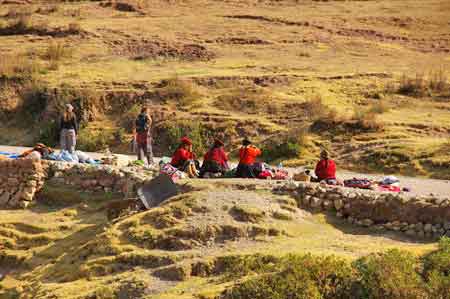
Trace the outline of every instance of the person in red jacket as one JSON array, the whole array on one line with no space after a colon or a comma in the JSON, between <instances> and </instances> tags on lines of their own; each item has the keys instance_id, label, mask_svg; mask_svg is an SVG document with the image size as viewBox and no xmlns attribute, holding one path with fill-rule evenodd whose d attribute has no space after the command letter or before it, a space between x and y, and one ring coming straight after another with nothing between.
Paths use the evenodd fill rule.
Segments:
<instances>
[{"instance_id":1,"label":"person in red jacket","mask_svg":"<svg viewBox=\"0 0 450 299\"><path fill-rule=\"evenodd\" d=\"M200 170L200 177L204 177L206 173L217 175L224 175L225 171L229 169L228 162L228 156L224 149L224 142L216 138L213 145L210 150L206 153L204 157L203 164Z\"/></svg>"},{"instance_id":2,"label":"person in red jacket","mask_svg":"<svg viewBox=\"0 0 450 299\"><path fill-rule=\"evenodd\" d=\"M188 166L189 162L193 162L196 158L196 157L192 150L192 141L187 137L183 137L179 146L172 156L171 165L183 171L186 170L187 166Z\"/></svg>"},{"instance_id":3,"label":"person in red jacket","mask_svg":"<svg viewBox=\"0 0 450 299\"><path fill-rule=\"evenodd\" d=\"M261 155L261 150L256 147L252 145L251 141L246 138L243 141L242 146L239 151L240 160L237 169L236 173L236 177L243 178L256 178L258 174L257 175L256 171L253 166L257 157Z\"/></svg>"},{"instance_id":4,"label":"person in red jacket","mask_svg":"<svg viewBox=\"0 0 450 299\"><path fill-rule=\"evenodd\" d=\"M335 184L336 180L336 166L335 162L331 159L329 159L329 155L327 151L323 150L320 155L320 160L317 164L315 170L315 174L317 178L313 181L319 182L324 181L328 184Z\"/></svg>"}]
</instances>

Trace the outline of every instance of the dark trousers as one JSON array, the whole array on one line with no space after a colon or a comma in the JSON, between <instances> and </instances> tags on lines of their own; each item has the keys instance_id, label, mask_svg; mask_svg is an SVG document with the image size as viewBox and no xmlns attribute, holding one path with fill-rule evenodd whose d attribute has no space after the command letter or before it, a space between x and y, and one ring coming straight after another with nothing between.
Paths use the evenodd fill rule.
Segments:
<instances>
[{"instance_id":1,"label":"dark trousers","mask_svg":"<svg viewBox=\"0 0 450 299\"><path fill-rule=\"evenodd\" d=\"M242 164L240 163L237 168L236 173L236 177L241 178L256 178L258 174L256 169L251 165Z\"/></svg>"},{"instance_id":2,"label":"dark trousers","mask_svg":"<svg viewBox=\"0 0 450 299\"><path fill-rule=\"evenodd\" d=\"M203 177L204 174L208 172L211 173L221 173L223 174L225 172L223 167L220 166L217 162L213 161L204 161L202 166L200 170L200 177Z\"/></svg>"}]
</instances>

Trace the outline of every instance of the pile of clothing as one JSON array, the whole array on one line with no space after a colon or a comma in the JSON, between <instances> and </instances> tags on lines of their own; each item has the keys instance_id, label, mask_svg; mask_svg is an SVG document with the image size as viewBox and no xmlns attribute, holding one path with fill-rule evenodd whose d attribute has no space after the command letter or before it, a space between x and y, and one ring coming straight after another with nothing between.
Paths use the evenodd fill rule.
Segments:
<instances>
[{"instance_id":1,"label":"pile of clothing","mask_svg":"<svg viewBox=\"0 0 450 299\"><path fill-rule=\"evenodd\" d=\"M265 163L255 163L253 166L254 171L259 174L256 176L260 179L269 179L280 180L284 180L288 179L289 175L287 171L280 166L276 168L272 167L269 165Z\"/></svg>"},{"instance_id":2,"label":"pile of clothing","mask_svg":"<svg viewBox=\"0 0 450 299\"><path fill-rule=\"evenodd\" d=\"M373 181L366 178L351 178L353 179L345 180L344 181L344 186L347 187L354 188L367 189L371 189L375 186L373 186Z\"/></svg>"},{"instance_id":3,"label":"pile of clothing","mask_svg":"<svg viewBox=\"0 0 450 299\"><path fill-rule=\"evenodd\" d=\"M75 151L75 153L71 153L65 150L64 150L59 153L54 152L47 156L46 159L49 160L67 162L72 163L76 163L97 164L101 164L100 161L95 160L85 153L81 151Z\"/></svg>"},{"instance_id":4,"label":"pile of clothing","mask_svg":"<svg viewBox=\"0 0 450 299\"><path fill-rule=\"evenodd\" d=\"M385 177L380 181L376 181L365 178L355 178L344 181L344 186L353 188L368 189L384 192L402 192L400 191L409 192L411 188L400 188L400 180L396 177L391 175Z\"/></svg>"}]
</instances>

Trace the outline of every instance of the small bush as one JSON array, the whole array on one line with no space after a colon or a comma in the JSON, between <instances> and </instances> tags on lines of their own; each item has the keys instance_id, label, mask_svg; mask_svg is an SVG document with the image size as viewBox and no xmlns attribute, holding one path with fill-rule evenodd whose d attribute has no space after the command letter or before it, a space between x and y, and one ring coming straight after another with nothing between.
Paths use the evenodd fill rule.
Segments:
<instances>
[{"instance_id":1,"label":"small bush","mask_svg":"<svg viewBox=\"0 0 450 299\"><path fill-rule=\"evenodd\" d=\"M175 77L170 79L163 82L163 86L156 90L157 96L161 99L166 102L173 101L177 104L183 106L191 105L201 97L201 95L197 88L193 83L179 79L180 78Z\"/></svg>"},{"instance_id":2,"label":"small bush","mask_svg":"<svg viewBox=\"0 0 450 299\"><path fill-rule=\"evenodd\" d=\"M318 119L329 118L337 112L333 109L331 109L323 103L322 97L318 94L316 94L308 101L304 104L304 108L307 116L310 120L314 121Z\"/></svg>"},{"instance_id":3,"label":"small bush","mask_svg":"<svg viewBox=\"0 0 450 299\"><path fill-rule=\"evenodd\" d=\"M45 110L49 101L49 97L47 88L45 85L38 81L33 80L26 83L21 89L19 94L22 101L21 110L27 120L32 122L40 120L40 116Z\"/></svg>"},{"instance_id":4,"label":"small bush","mask_svg":"<svg viewBox=\"0 0 450 299\"><path fill-rule=\"evenodd\" d=\"M103 130L95 132L87 128L83 128L78 132L77 141L77 148L83 151L94 152L103 150L107 148L111 142L112 137L108 133Z\"/></svg>"},{"instance_id":5,"label":"small bush","mask_svg":"<svg viewBox=\"0 0 450 299\"><path fill-rule=\"evenodd\" d=\"M16 80L23 81L31 79L42 70L41 66L33 60L30 59L23 55L2 55L0 58L0 78L10 80Z\"/></svg>"},{"instance_id":6,"label":"small bush","mask_svg":"<svg viewBox=\"0 0 450 299\"><path fill-rule=\"evenodd\" d=\"M378 121L376 113L369 108L370 109L362 109L358 107L354 107L354 113L352 119L354 122L354 127L364 131L378 131L382 129L383 127L382 123Z\"/></svg>"},{"instance_id":7,"label":"small bush","mask_svg":"<svg viewBox=\"0 0 450 299\"><path fill-rule=\"evenodd\" d=\"M195 153L199 154L204 153L208 150L212 132L199 122L194 120L180 120L182 121L166 122L157 128L157 132L158 138L161 142L161 144L165 144L168 152L165 154L171 155L176 149L179 145L180 139L184 136L189 136L193 143L193 149Z\"/></svg>"},{"instance_id":8,"label":"small bush","mask_svg":"<svg viewBox=\"0 0 450 299\"><path fill-rule=\"evenodd\" d=\"M364 295L363 298L376 299L390 298L393 299L403 299L426 298L421 278L417 272L419 265L418 260L411 254L407 252L396 250L392 250L381 254L373 254L355 261L354 265L360 277L362 290Z\"/></svg>"},{"instance_id":9,"label":"small bush","mask_svg":"<svg viewBox=\"0 0 450 299\"><path fill-rule=\"evenodd\" d=\"M276 261L269 267L258 267L264 274L236 285L231 289L224 292L221 298L228 299L265 298L309 298L331 299L358 298L350 296L354 277L351 267L346 261L333 257L314 257L310 255L301 256L291 255L284 258L280 261Z\"/></svg>"},{"instance_id":10,"label":"small bush","mask_svg":"<svg viewBox=\"0 0 450 299\"><path fill-rule=\"evenodd\" d=\"M415 96L423 96L430 95L434 92L435 93L439 93L450 90L450 86L448 82L448 79L443 69L439 70L430 72L427 80L423 74L418 74L413 78L406 75L403 75L401 79L399 88L397 90L398 93L406 95Z\"/></svg>"},{"instance_id":11,"label":"small bush","mask_svg":"<svg viewBox=\"0 0 450 299\"><path fill-rule=\"evenodd\" d=\"M376 114L381 114L389 111L389 106L385 101L380 99L381 100L378 100L372 104L370 106L368 111L371 113Z\"/></svg>"},{"instance_id":12,"label":"small bush","mask_svg":"<svg viewBox=\"0 0 450 299\"><path fill-rule=\"evenodd\" d=\"M424 258L424 270L426 275L431 271L437 271L445 275L450 276L450 238L444 237L439 241L438 250L433 252Z\"/></svg>"},{"instance_id":13,"label":"small bush","mask_svg":"<svg viewBox=\"0 0 450 299\"><path fill-rule=\"evenodd\" d=\"M220 108L227 111L236 111L243 112L251 114L256 114L260 112L276 113L276 106L271 103L272 95L266 91L260 88L239 88L234 90L230 93L219 96L216 101L215 104Z\"/></svg>"},{"instance_id":14,"label":"small bush","mask_svg":"<svg viewBox=\"0 0 450 299\"><path fill-rule=\"evenodd\" d=\"M39 127L39 134L37 140L35 140L36 143L39 142L51 147L55 147L58 145L59 141L59 124L57 121L53 120L45 123L41 123Z\"/></svg>"},{"instance_id":15,"label":"small bush","mask_svg":"<svg viewBox=\"0 0 450 299\"><path fill-rule=\"evenodd\" d=\"M297 158L304 149L309 146L309 140L307 131L303 129L297 130L293 133L292 132L288 135L282 139L276 139L262 147L262 156L264 160L268 162L272 162L283 159L288 159Z\"/></svg>"},{"instance_id":16,"label":"small bush","mask_svg":"<svg viewBox=\"0 0 450 299\"><path fill-rule=\"evenodd\" d=\"M63 59L63 58L67 58L71 57L73 53L73 49L68 45L61 42L53 42L48 45L48 46L44 53L43 58L51 62L54 61L59 61Z\"/></svg>"},{"instance_id":17,"label":"small bush","mask_svg":"<svg viewBox=\"0 0 450 299\"><path fill-rule=\"evenodd\" d=\"M215 268L216 268L215 272L218 274L225 274L227 278L236 278L248 275L254 273L264 273L271 272L277 269L280 259L276 257L269 255L254 254L252 255L235 255L219 257L216 262Z\"/></svg>"}]
</instances>

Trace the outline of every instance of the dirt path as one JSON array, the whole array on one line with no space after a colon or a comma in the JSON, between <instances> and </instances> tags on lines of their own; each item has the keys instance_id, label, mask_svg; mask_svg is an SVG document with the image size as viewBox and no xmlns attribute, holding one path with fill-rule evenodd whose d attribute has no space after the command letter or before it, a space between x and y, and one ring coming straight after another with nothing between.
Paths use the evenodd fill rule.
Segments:
<instances>
[{"instance_id":1,"label":"dirt path","mask_svg":"<svg viewBox=\"0 0 450 299\"><path fill-rule=\"evenodd\" d=\"M411 188L411 194L418 195L428 195L431 193L437 196L450 196L450 180L440 180L416 177L397 176L400 180L402 186ZM364 177L372 179L381 179L385 174L364 174L346 171L338 171L339 178L346 179L356 177L360 178ZM0 152L20 153L29 148L24 147L6 146L0 146ZM130 155L120 155L123 162L134 160L137 157ZM105 154L97 153L87 153L92 157L96 159L101 158ZM300 166L299 168L290 168L289 171L293 173L302 169ZM160 159L156 158L156 162Z\"/></svg>"}]
</instances>

